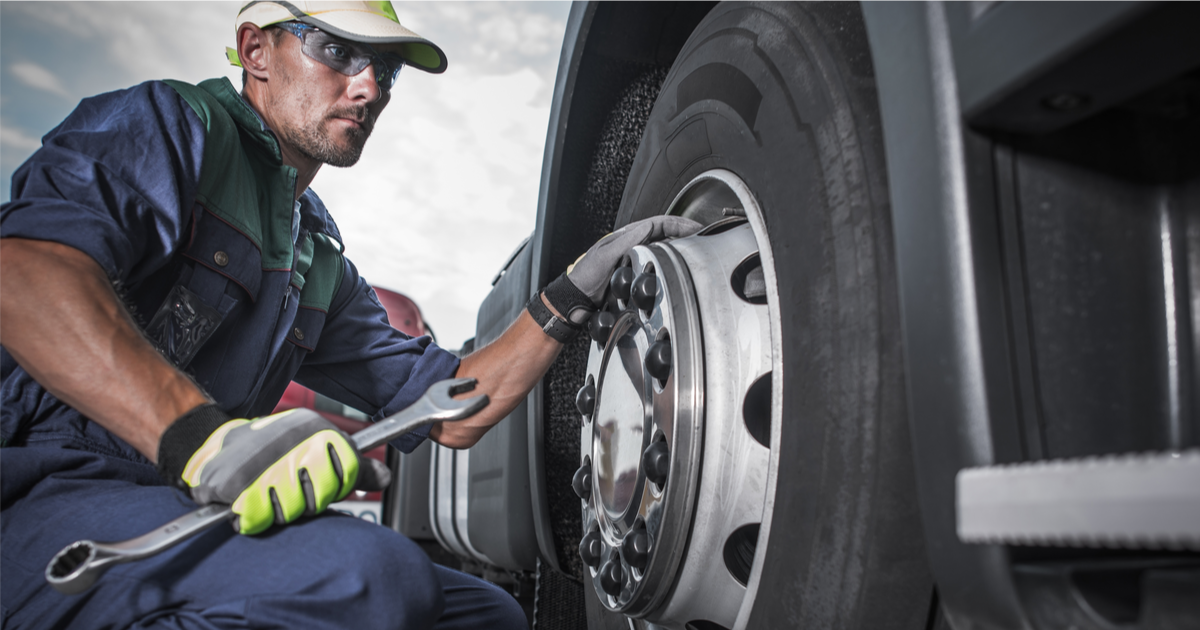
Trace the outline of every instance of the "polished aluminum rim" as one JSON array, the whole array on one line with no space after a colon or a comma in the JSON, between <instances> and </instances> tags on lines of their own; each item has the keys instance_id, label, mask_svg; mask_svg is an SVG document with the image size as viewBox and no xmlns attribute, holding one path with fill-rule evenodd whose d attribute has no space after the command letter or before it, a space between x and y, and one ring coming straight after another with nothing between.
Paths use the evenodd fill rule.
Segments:
<instances>
[{"instance_id":1,"label":"polished aluminum rim","mask_svg":"<svg viewBox=\"0 0 1200 630\"><path fill-rule=\"evenodd\" d=\"M581 467L574 484L583 501L584 538L579 548L595 591L606 608L640 619L637 625L681 629L690 622L702 620L733 628L753 580L760 527L767 527L769 486L773 486L771 440L777 440L780 414L778 301L773 262L759 205L743 182L730 171L712 170L690 181L666 210L706 224L700 235L633 249L624 267L613 275L613 299L605 314L595 317L586 381L578 399L582 419Z\"/></svg>"}]
</instances>

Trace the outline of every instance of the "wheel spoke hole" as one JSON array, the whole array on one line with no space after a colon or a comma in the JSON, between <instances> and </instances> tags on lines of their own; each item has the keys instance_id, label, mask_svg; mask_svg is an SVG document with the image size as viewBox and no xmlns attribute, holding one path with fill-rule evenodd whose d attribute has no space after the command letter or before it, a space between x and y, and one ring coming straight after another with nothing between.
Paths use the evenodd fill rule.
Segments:
<instances>
[{"instance_id":1,"label":"wheel spoke hole","mask_svg":"<svg viewBox=\"0 0 1200 630\"><path fill-rule=\"evenodd\" d=\"M743 417L747 430L758 443L766 447L770 447L772 382L772 373L768 372L755 380L748 390L743 401Z\"/></svg>"},{"instance_id":2,"label":"wheel spoke hole","mask_svg":"<svg viewBox=\"0 0 1200 630\"><path fill-rule=\"evenodd\" d=\"M734 579L744 586L748 583L755 553L760 526L757 522L740 527L727 538L723 551L723 557L727 568Z\"/></svg>"},{"instance_id":3,"label":"wheel spoke hole","mask_svg":"<svg viewBox=\"0 0 1200 630\"><path fill-rule=\"evenodd\" d=\"M767 301L767 290L765 277L760 256L757 252L747 258L737 266L731 275L730 281L732 289L739 298L748 303L758 305L765 305Z\"/></svg>"}]
</instances>

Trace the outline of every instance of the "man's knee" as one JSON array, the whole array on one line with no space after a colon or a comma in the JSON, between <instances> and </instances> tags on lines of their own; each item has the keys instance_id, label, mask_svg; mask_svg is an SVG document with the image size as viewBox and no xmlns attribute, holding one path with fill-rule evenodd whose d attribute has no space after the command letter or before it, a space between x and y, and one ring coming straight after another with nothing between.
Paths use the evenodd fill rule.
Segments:
<instances>
[{"instance_id":1,"label":"man's knee","mask_svg":"<svg viewBox=\"0 0 1200 630\"><path fill-rule=\"evenodd\" d=\"M463 630L486 627L490 630L528 630L529 624L524 611L511 595L499 587L475 577L440 566L434 566L435 570L446 593L446 610L436 626L437 630Z\"/></svg>"},{"instance_id":2,"label":"man's knee","mask_svg":"<svg viewBox=\"0 0 1200 630\"><path fill-rule=\"evenodd\" d=\"M353 521L355 533L346 535L340 545L344 560L336 563L338 567L361 576L384 607L398 599L404 599L406 607L419 617L438 618L444 605L442 588L428 555L413 541L389 529L349 518L332 520Z\"/></svg>"},{"instance_id":3,"label":"man's knee","mask_svg":"<svg viewBox=\"0 0 1200 630\"><path fill-rule=\"evenodd\" d=\"M297 541L293 552L301 557L308 556L312 570L311 586L292 585L302 592L310 588L320 591L331 589L338 591L334 596L356 618L376 623L387 619L392 627L428 627L441 616L444 606L443 590L432 563L422 549L410 540L389 529L351 518L330 515L319 517L311 522L283 529L279 534L289 536L288 529L305 530L302 541Z\"/></svg>"},{"instance_id":4,"label":"man's knee","mask_svg":"<svg viewBox=\"0 0 1200 630\"><path fill-rule=\"evenodd\" d=\"M497 617L495 625L491 626L497 630L528 630L530 625L525 613L514 597L501 589L497 588L498 595L494 598Z\"/></svg>"}]
</instances>

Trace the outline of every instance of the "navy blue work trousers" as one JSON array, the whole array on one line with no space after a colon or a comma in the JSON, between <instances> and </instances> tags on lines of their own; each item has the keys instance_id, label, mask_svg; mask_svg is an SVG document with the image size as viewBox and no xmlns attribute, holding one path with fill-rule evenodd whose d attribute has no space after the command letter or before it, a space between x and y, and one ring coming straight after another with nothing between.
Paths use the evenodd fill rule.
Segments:
<instances>
[{"instance_id":1,"label":"navy blue work trousers","mask_svg":"<svg viewBox=\"0 0 1200 630\"><path fill-rule=\"evenodd\" d=\"M140 535L198 507L183 492L163 485L152 465L56 446L33 446L0 449L0 554L0 600L4 630L43 628L217 629L248 628L370 630L487 628L491 629L528 628L524 614L510 594L477 578L432 564L422 550L410 540L386 528L341 514L324 514L252 537L237 535L231 527L219 525L183 544L150 559L114 566L88 592L71 596L59 594L45 583L43 575L48 560L65 545L80 539L119 541Z\"/></svg>"}]
</instances>

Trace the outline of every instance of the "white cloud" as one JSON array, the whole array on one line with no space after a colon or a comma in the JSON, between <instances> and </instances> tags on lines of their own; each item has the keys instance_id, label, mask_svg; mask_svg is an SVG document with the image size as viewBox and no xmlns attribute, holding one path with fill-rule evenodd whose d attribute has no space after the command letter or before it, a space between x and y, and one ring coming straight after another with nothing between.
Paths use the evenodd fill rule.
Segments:
<instances>
[{"instance_id":1,"label":"white cloud","mask_svg":"<svg viewBox=\"0 0 1200 630\"><path fill-rule=\"evenodd\" d=\"M29 62L18 62L10 65L10 71L20 80L27 85L42 90L67 98L68 94L60 79L49 70L39 65Z\"/></svg>"},{"instance_id":2,"label":"white cloud","mask_svg":"<svg viewBox=\"0 0 1200 630\"><path fill-rule=\"evenodd\" d=\"M41 142L39 138L31 137L19 129L0 124L0 144L4 145L3 151L7 152L11 150L17 151L30 152L35 150L41 146Z\"/></svg>"},{"instance_id":3,"label":"white cloud","mask_svg":"<svg viewBox=\"0 0 1200 630\"><path fill-rule=\"evenodd\" d=\"M548 16L535 14L517 19L515 15L505 14L492 17L479 23L478 28L480 36L475 48L481 53L510 54L514 51L523 55L542 55L556 51L561 43L562 27L558 25Z\"/></svg>"},{"instance_id":4,"label":"white cloud","mask_svg":"<svg viewBox=\"0 0 1200 630\"><path fill-rule=\"evenodd\" d=\"M233 22L238 10L245 3L236 1L208 2L112 2L12 3L8 9L49 25L62 33L63 45L73 45L87 49L80 54L103 55L109 58L112 73L106 78L118 80L124 88L129 83L155 79L172 78L195 82L223 73L235 74L224 60L224 46L234 44Z\"/></svg>"},{"instance_id":5,"label":"white cloud","mask_svg":"<svg viewBox=\"0 0 1200 630\"><path fill-rule=\"evenodd\" d=\"M0 123L0 163L7 173L16 169L25 158L41 146L40 138L31 136L20 129Z\"/></svg>"}]
</instances>

